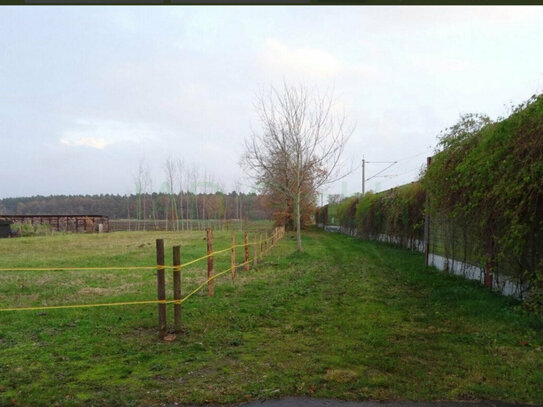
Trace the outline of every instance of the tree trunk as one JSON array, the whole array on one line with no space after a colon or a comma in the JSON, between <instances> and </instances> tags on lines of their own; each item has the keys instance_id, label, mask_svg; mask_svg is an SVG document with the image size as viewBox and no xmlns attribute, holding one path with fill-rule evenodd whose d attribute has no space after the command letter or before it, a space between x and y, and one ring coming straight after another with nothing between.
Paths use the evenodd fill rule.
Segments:
<instances>
[{"instance_id":1,"label":"tree trunk","mask_svg":"<svg viewBox=\"0 0 543 407\"><path fill-rule=\"evenodd\" d=\"M297 242L297 247L298 253L302 251L301 230L300 209L300 193L296 194L295 211L296 230Z\"/></svg>"},{"instance_id":2,"label":"tree trunk","mask_svg":"<svg viewBox=\"0 0 543 407\"><path fill-rule=\"evenodd\" d=\"M146 218L146 195L144 191L143 198L143 202L142 200L143 206L143 221L144 219L143 225L143 229L145 232L146 228L145 224Z\"/></svg>"}]
</instances>

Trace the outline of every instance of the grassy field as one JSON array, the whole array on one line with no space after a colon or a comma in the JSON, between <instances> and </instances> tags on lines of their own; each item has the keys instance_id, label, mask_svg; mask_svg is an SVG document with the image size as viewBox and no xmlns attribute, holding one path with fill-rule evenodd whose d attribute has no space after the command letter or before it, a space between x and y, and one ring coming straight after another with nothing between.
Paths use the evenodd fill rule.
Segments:
<instances>
[{"instance_id":1,"label":"grassy field","mask_svg":"<svg viewBox=\"0 0 543 407\"><path fill-rule=\"evenodd\" d=\"M240 273L234 285L227 276L216 282L214 299L199 294L183 304L183 333L173 342L161 342L157 336L156 305L40 311L0 312L0 405L50 406L55 405L131 406L181 403L234 402L290 395L347 399L400 400L461 400L492 399L538 404L543 403L543 321L525 314L518 303L488 291L474 283L422 267L422 255L374 242L366 242L339 235L313 231L304 234L305 253L295 253L295 237L287 235L273 250L260 269ZM107 235L68 235L0 240L2 267L154 265L154 239L163 236L170 265L172 244L182 244L182 262L205 254L204 233L121 232ZM155 299L156 292L154 271L0 272L0 307ZM183 271L183 293L205 280L205 261ZM229 234L216 232L216 249L229 246ZM230 267L227 253L215 268L221 270Z\"/></svg>"}]
</instances>

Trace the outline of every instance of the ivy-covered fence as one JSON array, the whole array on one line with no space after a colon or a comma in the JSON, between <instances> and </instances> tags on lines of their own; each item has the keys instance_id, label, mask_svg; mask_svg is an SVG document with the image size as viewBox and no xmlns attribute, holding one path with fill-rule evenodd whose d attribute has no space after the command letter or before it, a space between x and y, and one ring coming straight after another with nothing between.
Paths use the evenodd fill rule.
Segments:
<instances>
[{"instance_id":1,"label":"ivy-covered fence","mask_svg":"<svg viewBox=\"0 0 543 407\"><path fill-rule=\"evenodd\" d=\"M420 181L377 194L369 192L362 197L351 197L337 205L337 221L344 231L365 238L391 241L406 247L416 248L424 239L424 220L427 212L430 216L430 251L444 258L455 271L454 262L473 266L485 271L485 278L496 279L504 275L524 286L525 306L537 312L543 312L543 95L534 97L514 110L508 118L494 122L482 115L466 115L455 125L447 129L441 134L437 153ZM330 208L326 206L318 209L316 215L317 223L327 224ZM427 194L429 205L425 204Z\"/></svg>"},{"instance_id":2,"label":"ivy-covered fence","mask_svg":"<svg viewBox=\"0 0 543 407\"><path fill-rule=\"evenodd\" d=\"M368 239L393 242L408 248L418 248L423 240L424 224L424 209L425 193L420 182L415 182L377 194L369 192L362 197L356 196L348 198L336 205L327 205L317 209L316 214L316 220L318 224L328 224L331 220L329 213L335 210L337 223L341 228L342 232Z\"/></svg>"},{"instance_id":3,"label":"ivy-covered fence","mask_svg":"<svg viewBox=\"0 0 543 407\"><path fill-rule=\"evenodd\" d=\"M519 281L526 290L528 307L543 311L543 95L533 98L516 108L508 118L497 122L491 122L486 117L478 115L464 116L460 122L446 131L440 139L441 152L435 155L423 179L423 183L430 196L430 210L434 236L442 234L441 246L434 247L450 257L483 267L495 276L509 276Z\"/></svg>"}]
</instances>

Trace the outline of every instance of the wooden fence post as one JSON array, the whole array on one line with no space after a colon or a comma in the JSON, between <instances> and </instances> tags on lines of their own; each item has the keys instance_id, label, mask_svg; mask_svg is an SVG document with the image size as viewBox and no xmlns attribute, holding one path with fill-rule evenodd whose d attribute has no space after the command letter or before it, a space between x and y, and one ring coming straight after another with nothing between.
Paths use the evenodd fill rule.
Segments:
<instances>
[{"instance_id":1,"label":"wooden fence post","mask_svg":"<svg viewBox=\"0 0 543 407\"><path fill-rule=\"evenodd\" d=\"M208 258L207 256L208 271L207 276L208 274L208 296L214 296L214 280L210 278L212 278L214 274L214 268L213 254L212 256L213 250L213 232L211 228L207 228L207 250Z\"/></svg>"},{"instance_id":2,"label":"wooden fence post","mask_svg":"<svg viewBox=\"0 0 543 407\"><path fill-rule=\"evenodd\" d=\"M157 270L157 296L159 301L164 301L166 298L165 282L164 259L164 243L163 239L156 239L156 248ZM162 338L166 335L167 331L166 316L166 303L158 303L158 315L159 333L159 337Z\"/></svg>"},{"instance_id":3,"label":"wooden fence post","mask_svg":"<svg viewBox=\"0 0 543 407\"><path fill-rule=\"evenodd\" d=\"M260 238L260 260L262 263L262 260L264 257L262 253L262 247L263 249L262 242L262 233L259 233L258 235Z\"/></svg>"},{"instance_id":4,"label":"wooden fence post","mask_svg":"<svg viewBox=\"0 0 543 407\"><path fill-rule=\"evenodd\" d=\"M253 267L256 268L258 264L258 254L257 239L255 234L254 240L253 257L254 255L253 262Z\"/></svg>"},{"instance_id":5,"label":"wooden fence post","mask_svg":"<svg viewBox=\"0 0 543 407\"><path fill-rule=\"evenodd\" d=\"M235 236L234 232L232 232L231 237L231 257L232 279L233 283L235 281L236 273L236 263L235 244Z\"/></svg>"},{"instance_id":6,"label":"wooden fence post","mask_svg":"<svg viewBox=\"0 0 543 407\"><path fill-rule=\"evenodd\" d=\"M244 246L245 252L245 271L249 271L249 249L248 236L248 232L244 232L244 242L245 248Z\"/></svg>"},{"instance_id":7,"label":"wooden fence post","mask_svg":"<svg viewBox=\"0 0 543 407\"><path fill-rule=\"evenodd\" d=\"M181 300L181 284L180 261L180 246L173 246L173 284L174 288L173 290L174 300L179 301ZM174 303L174 328L176 333L179 333L181 330L181 303Z\"/></svg>"}]
</instances>

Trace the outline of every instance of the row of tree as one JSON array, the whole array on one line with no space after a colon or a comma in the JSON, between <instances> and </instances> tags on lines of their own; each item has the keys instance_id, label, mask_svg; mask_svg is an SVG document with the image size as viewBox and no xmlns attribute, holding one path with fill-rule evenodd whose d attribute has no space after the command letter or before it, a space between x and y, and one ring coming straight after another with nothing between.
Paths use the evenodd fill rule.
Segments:
<instances>
[{"instance_id":1,"label":"row of tree","mask_svg":"<svg viewBox=\"0 0 543 407\"><path fill-rule=\"evenodd\" d=\"M224 185L207 172L194 165L189 167L182 159L176 159L169 157L162 166L162 180L152 179L149 164L144 158L140 159L133 177L135 193L127 195L104 194L96 195L60 195L7 198L0 200L0 214L33 215L49 215L98 214L108 216L112 219L127 219L147 221L167 221L167 227L175 230L189 228L190 220L201 221L206 220L247 219L251 220L270 219L272 212L270 197L255 193L245 193L241 191L241 182L234 182L234 191L224 194Z\"/></svg>"},{"instance_id":2,"label":"row of tree","mask_svg":"<svg viewBox=\"0 0 543 407\"><path fill-rule=\"evenodd\" d=\"M345 118L339 111L331 93L321 94L302 85L288 85L284 83L282 88L271 87L269 92L261 94L256 101L257 112L261 121L261 130L253 133L246 141L246 148L241 163L255 179L260 194L251 193L247 194L241 193L239 183L235 183L233 192L227 195L221 192L225 188L210 175L196 166L189 167L182 159L167 158L163 166L164 181L158 186L153 181L148 163L144 159L140 160L134 178L136 193L128 196L112 195L76 196L59 196L4 199L0 201L0 212L7 214L100 214L114 218L125 218L143 220L169 220L175 229L182 228L186 219L268 219L272 216L278 225L297 230L298 251L302 250L300 230L311 218L318 189L349 173L341 161L346 143L353 131L352 127L346 125Z\"/></svg>"},{"instance_id":3,"label":"row of tree","mask_svg":"<svg viewBox=\"0 0 543 407\"><path fill-rule=\"evenodd\" d=\"M182 158L166 158L163 167L163 182L158 185L152 179L149 165L144 159L140 159L134 179L136 193L134 210L131 217L137 219L164 219L171 220L176 228L185 221L191 219L240 219L244 218L259 219L267 219L271 216L262 197L258 197L255 193L249 194L242 193L240 182L234 182L234 191L227 195L221 192L225 189L221 181L217 180L205 170L201 170L197 165L188 166ZM156 200L154 191L157 186L160 191Z\"/></svg>"},{"instance_id":4,"label":"row of tree","mask_svg":"<svg viewBox=\"0 0 543 407\"><path fill-rule=\"evenodd\" d=\"M62 195L7 198L0 200L0 214L28 215L87 214L98 214L108 216L112 219L168 220L182 228L183 220L228 219L247 219L252 220L269 219L272 213L267 197L253 193L239 193L234 191L228 194L218 192L197 194L185 191L181 193L139 193L128 195L113 195L109 194L91 195Z\"/></svg>"}]
</instances>

